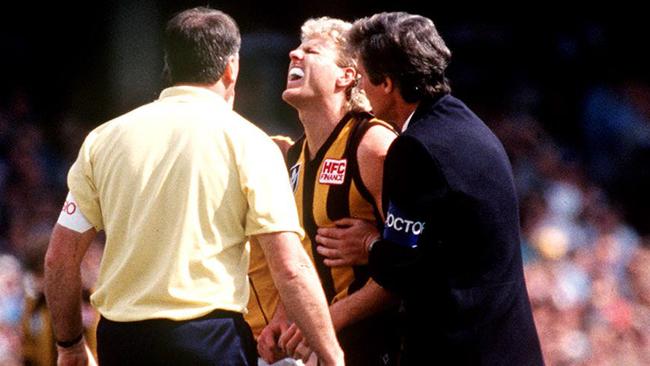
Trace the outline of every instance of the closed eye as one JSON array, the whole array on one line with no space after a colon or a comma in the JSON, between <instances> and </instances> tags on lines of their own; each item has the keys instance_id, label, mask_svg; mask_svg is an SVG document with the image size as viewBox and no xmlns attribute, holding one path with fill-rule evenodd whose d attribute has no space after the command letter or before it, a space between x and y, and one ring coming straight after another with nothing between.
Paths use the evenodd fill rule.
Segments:
<instances>
[{"instance_id":1,"label":"closed eye","mask_svg":"<svg viewBox=\"0 0 650 366\"><path fill-rule=\"evenodd\" d=\"M319 54L320 52L316 48L312 47L306 47L304 50L305 53L312 54Z\"/></svg>"}]
</instances>

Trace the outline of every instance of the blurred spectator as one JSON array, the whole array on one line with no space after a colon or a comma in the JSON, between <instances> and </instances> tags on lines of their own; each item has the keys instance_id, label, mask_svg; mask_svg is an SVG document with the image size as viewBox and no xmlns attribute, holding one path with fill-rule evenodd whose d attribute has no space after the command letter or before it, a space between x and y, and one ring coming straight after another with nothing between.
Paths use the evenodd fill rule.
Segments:
<instances>
[{"instance_id":1,"label":"blurred spectator","mask_svg":"<svg viewBox=\"0 0 650 366\"><path fill-rule=\"evenodd\" d=\"M524 258L527 284L545 359L548 365L649 365L650 311L646 297L650 287L650 265L647 253L649 249L641 246L642 239L623 214L625 207L616 205L605 189L589 176L587 167L573 154L567 154L545 131L531 113L511 114L493 125L511 158L519 195Z\"/></svg>"},{"instance_id":2,"label":"blurred spectator","mask_svg":"<svg viewBox=\"0 0 650 366\"><path fill-rule=\"evenodd\" d=\"M49 241L50 231L59 214L65 194L65 176L70 162L62 163L67 157L64 149L53 150L50 146L59 138L76 151L81 143L84 134L78 126L71 122L61 124L61 134L47 140L42 126L34 113L29 94L19 91L14 94L6 111L0 111L0 360L0 365L52 365L55 360L52 334L47 309L42 291L42 275L44 255ZM101 241L97 241L85 259L82 273L86 290L92 288L96 278L101 254ZM84 308L84 323L88 329L93 330L97 319L94 311L87 302ZM87 339L94 340L94 333Z\"/></svg>"},{"instance_id":3,"label":"blurred spectator","mask_svg":"<svg viewBox=\"0 0 650 366\"><path fill-rule=\"evenodd\" d=\"M26 250L24 259L25 267L25 294L24 311L22 315L22 352L24 361L30 365L39 366L48 366L56 363L56 357L51 319L47 307L43 290L43 272L44 258L50 235L50 231L41 231L33 234L26 243L30 250ZM93 349L96 345L95 330L99 318L89 302L91 290L97 278L102 251L103 236L99 236L91 245L82 263L82 280L84 301L82 305L82 318L88 343Z\"/></svg>"},{"instance_id":4,"label":"blurred spectator","mask_svg":"<svg viewBox=\"0 0 650 366\"><path fill-rule=\"evenodd\" d=\"M22 313L24 293L23 288L23 274L20 263L15 257L8 255L0 254L0 365L17 365L21 364L21 333L19 330L19 324Z\"/></svg>"}]
</instances>

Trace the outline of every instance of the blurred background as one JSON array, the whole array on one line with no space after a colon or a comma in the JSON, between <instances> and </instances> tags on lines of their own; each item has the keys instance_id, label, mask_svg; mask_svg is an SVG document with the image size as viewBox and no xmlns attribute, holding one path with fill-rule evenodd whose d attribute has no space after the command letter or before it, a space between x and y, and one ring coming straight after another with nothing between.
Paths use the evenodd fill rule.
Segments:
<instances>
[{"instance_id":1,"label":"blurred background","mask_svg":"<svg viewBox=\"0 0 650 366\"><path fill-rule=\"evenodd\" d=\"M404 1L356 2L333 0L327 2L179 1L95 1L80 5L58 3L1 5L0 26L0 365L51 365L54 359L49 320L41 290L43 255L66 194L66 174L85 135L97 125L156 98L163 87L161 36L165 22L175 13L189 7L208 4L232 14L242 30L241 70L235 109L269 133L298 137L301 132L296 113L281 101L288 64L288 52L299 44L299 27L306 18L326 15L350 20L384 10L403 10L431 17L454 55L448 73L454 94L466 102L501 138L513 164L520 201L522 244L528 288L547 365L650 365L650 86L648 30L641 11L621 2L586 6L551 3L502 6L492 2L479 7ZM101 237L89 251L84 266L84 284L91 290L97 273L102 247ZM84 322L91 331L97 316L88 305L84 312Z\"/></svg>"}]
</instances>

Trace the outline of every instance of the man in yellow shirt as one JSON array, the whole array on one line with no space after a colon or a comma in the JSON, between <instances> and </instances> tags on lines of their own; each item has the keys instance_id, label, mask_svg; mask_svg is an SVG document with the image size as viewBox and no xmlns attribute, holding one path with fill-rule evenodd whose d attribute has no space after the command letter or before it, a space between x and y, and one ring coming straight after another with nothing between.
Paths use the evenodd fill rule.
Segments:
<instances>
[{"instance_id":1,"label":"man in yellow shirt","mask_svg":"<svg viewBox=\"0 0 650 366\"><path fill-rule=\"evenodd\" d=\"M70 192L52 236L46 257L46 297L52 313L59 354L59 365L95 363L81 334L79 263L97 231L104 230L107 238L99 278L90 300L102 315L98 328L98 356L101 365L141 364L256 365L255 348L250 329L243 319L249 292L247 276L249 258L248 239L254 237L264 251L282 299L290 315L294 318L325 365L342 364L343 356L337 342L317 275L299 241L302 234L280 151L264 133L232 110L238 69L239 31L234 21L221 11L197 7L177 14L167 25L165 36L165 63L173 87L163 90L159 99L95 128L86 138L67 178Z\"/></svg>"}]
</instances>

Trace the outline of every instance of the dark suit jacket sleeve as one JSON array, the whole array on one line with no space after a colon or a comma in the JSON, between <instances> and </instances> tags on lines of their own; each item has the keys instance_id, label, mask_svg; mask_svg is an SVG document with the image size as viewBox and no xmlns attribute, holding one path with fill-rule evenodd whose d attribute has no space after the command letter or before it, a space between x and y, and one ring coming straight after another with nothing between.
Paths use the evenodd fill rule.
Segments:
<instances>
[{"instance_id":1,"label":"dark suit jacket sleeve","mask_svg":"<svg viewBox=\"0 0 650 366\"><path fill-rule=\"evenodd\" d=\"M444 197L448 189L443 175L437 163L423 145L417 139L407 136L399 136L392 145L387 155L384 171L384 205L387 209L384 232L381 240L373 245L369 259L372 277L383 287L399 294L416 290L421 275L426 269L427 263L423 260L435 242L434 238L436 210L434 203Z\"/></svg>"}]
</instances>

